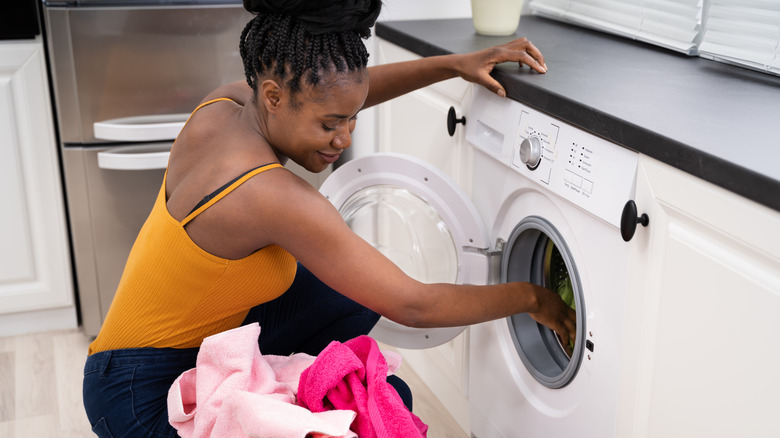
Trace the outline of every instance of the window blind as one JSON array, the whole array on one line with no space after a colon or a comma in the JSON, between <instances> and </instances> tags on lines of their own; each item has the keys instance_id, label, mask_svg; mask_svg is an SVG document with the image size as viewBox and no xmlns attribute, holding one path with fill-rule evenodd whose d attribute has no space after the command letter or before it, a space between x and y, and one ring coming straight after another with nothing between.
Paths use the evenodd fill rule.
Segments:
<instances>
[{"instance_id":1,"label":"window blind","mask_svg":"<svg viewBox=\"0 0 780 438\"><path fill-rule=\"evenodd\" d=\"M534 13L551 18L584 26L630 38L639 40L691 55L695 55L701 38L702 0L532 0L529 6Z\"/></svg>"},{"instance_id":2,"label":"window blind","mask_svg":"<svg viewBox=\"0 0 780 438\"><path fill-rule=\"evenodd\" d=\"M700 56L735 64L780 75L780 0L709 0L705 5L703 21L705 28L700 46Z\"/></svg>"}]
</instances>

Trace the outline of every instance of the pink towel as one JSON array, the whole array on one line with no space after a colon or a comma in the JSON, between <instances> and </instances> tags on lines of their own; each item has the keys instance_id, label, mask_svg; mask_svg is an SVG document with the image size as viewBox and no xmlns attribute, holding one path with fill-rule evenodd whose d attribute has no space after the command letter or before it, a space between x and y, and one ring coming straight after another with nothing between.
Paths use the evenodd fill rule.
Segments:
<instances>
[{"instance_id":1,"label":"pink towel","mask_svg":"<svg viewBox=\"0 0 780 438\"><path fill-rule=\"evenodd\" d=\"M298 404L309 409L313 412L321 412L336 409L347 409L357 412L357 416L352 424L351 429L361 438L401 438L426 437L428 427L415 415L408 410L395 390L386 380L388 365L376 342L368 336L360 336L345 343L331 342L317 357L313 364L301 374L298 390Z\"/></svg>"},{"instance_id":2,"label":"pink towel","mask_svg":"<svg viewBox=\"0 0 780 438\"><path fill-rule=\"evenodd\" d=\"M234 437L305 438L308 434L326 436L356 436L349 431L349 426L355 417L355 412L343 411L316 414L296 405L297 385L301 372L314 362L314 357L304 354L297 354L287 357L260 354L257 342L261 329L256 323L224 332L207 338L202 343L197 359L196 367L183 373L170 388L168 398L169 421L182 437L207 437L230 438Z\"/></svg>"}]
</instances>

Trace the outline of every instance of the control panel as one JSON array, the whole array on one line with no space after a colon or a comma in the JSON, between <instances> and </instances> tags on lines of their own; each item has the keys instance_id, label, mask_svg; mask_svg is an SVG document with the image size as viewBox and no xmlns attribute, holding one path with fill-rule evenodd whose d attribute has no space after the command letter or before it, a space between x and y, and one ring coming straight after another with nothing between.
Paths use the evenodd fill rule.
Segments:
<instances>
[{"instance_id":1,"label":"control panel","mask_svg":"<svg viewBox=\"0 0 780 438\"><path fill-rule=\"evenodd\" d=\"M638 154L559 120L519 102L496 96L480 87L475 87L465 138L475 149L486 153L517 172L618 227L623 206L634 195Z\"/></svg>"}]
</instances>

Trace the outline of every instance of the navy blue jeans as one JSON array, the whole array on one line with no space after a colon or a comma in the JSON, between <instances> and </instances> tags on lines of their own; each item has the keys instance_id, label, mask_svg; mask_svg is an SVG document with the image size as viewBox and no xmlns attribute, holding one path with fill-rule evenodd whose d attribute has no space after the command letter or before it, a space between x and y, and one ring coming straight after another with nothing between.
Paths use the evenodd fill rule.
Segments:
<instances>
[{"instance_id":1,"label":"navy blue jeans","mask_svg":"<svg viewBox=\"0 0 780 438\"><path fill-rule=\"evenodd\" d=\"M374 327L380 315L358 304L328 287L299 263L293 284L288 291L276 299L251 309L242 325L255 322L259 323L261 330L259 345L261 353L285 356L294 353L301 352L317 356L331 341L344 342L362 334L366 334Z\"/></svg>"},{"instance_id":2,"label":"navy blue jeans","mask_svg":"<svg viewBox=\"0 0 780 438\"><path fill-rule=\"evenodd\" d=\"M167 396L170 386L179 375L195 366L198 349L166 349L144 348L105 351L89 356L84 369L83 398L87 415L95 433L100 437L177 437L176 430L168 423ZM252 309L243 324L258 322L262 328L258 346L263 354L287 355L298 352L316 355L333 340L342 342L369 332L378 320L379 315L332 290L299 264L295 279L290 289L278 299ZM387 379L396 389L410 410L412 406L411 392L401 379L392 376Z\"/></svg>"}]
</instances>

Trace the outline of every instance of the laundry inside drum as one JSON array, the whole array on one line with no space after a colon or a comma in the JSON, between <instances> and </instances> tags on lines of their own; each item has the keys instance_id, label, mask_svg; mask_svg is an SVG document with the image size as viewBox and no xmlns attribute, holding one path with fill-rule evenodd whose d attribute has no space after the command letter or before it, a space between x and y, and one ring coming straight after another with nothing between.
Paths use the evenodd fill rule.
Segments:
<instances>
[{"instance_id":1,"label":"laundry inside drum","mask_svg":"<svg viewBox=\"0 0 780 438\"><path fill-rule=\"evenodd\" d=\"M551 239L547 239L547 242L544 255L544 286L549 289L558 294L567 306L576 311L576 302L574 294L574 290L570 276L564 260L560 252ZM571 357L574 347L574 342L571 340L564 342L556 332L557 341L568 357Z\"/></svg>"}]
</instances>

